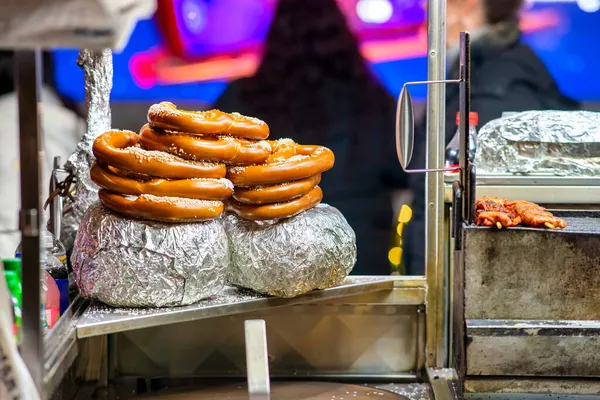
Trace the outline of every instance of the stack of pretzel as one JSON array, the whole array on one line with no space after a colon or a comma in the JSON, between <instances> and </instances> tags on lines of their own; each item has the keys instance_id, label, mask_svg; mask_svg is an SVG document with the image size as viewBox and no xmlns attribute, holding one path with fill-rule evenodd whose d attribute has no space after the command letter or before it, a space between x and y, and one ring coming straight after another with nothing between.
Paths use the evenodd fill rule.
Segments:
<instances>
[{"instance_id":1,"label":"stack of pretzel","mask_svg":"<svg viewBox=\"0 0 600 400\"><path fill-rule=\"evenodd\" d=\"M91 169L92 180L100 187L99 197L104 206L118 213L137 218L167 222L192 222L212 219L221 215L227 202L227 209L248 220L270 220L290 217L315 206L321 201L323 194L318 186L323 172L333 167L335 155L326 147L299 145L289 139L268 142L269 128L264 121L234 113L226 113L216 110L201 112L179 110L173 103L164 102L151 106L148 112L148 123L142 127L139 134L129 131L111 130L98 137L94 143L93 150L96 160Z\"/></svg>"},{"instance_id":2,"label":"stack of pretzel","mask_svg":"<svg viewBox=\"0 0 600 400\"><path fill-rule=\"evenodd\" d=\"M224 202L231 197L233 186L225 177L227 173L227 164L244 165L265 162L271 153L269 144L261 139L268 137L269 127L262 121L235 113L229 114L214 110L203 112L180 111L174 104L164 102L150 107L148 114L149 123L143 126L139 134L129 131L112 130L98 137L92 146L96 160L91 170L91 178L100 187L99 197L104 206L120 214L143 219L167 222L194 222L217 218L224 211Z\"/></svg>"},{"instance_id":3,"label":"stack of pretzel","mask_svg":"<svg viewBox=\"0 0 600 400\"><path fill-rule=\"evenodd\" d=\"M329 170L334 164L334 156L332 151L322 146L299 145L290 139L283 139L276 141L269 141L272 152L263 164L244 166L235 166L228 169L227 177L235 186L233 200L228 203L228 209L246 220L272 220L291 217L315 206L322 200L323 194L319 186L322 172Z\"/></svg>"}]
</instances>

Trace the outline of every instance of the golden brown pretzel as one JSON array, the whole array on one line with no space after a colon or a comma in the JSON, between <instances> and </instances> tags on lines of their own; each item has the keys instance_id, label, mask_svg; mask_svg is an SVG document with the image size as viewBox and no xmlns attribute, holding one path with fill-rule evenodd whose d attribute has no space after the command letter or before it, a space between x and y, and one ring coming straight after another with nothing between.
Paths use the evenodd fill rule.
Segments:
<instances>
[{"instance_id":1,"label":"golden brown pretzel","mask_svg":"<svg viewBox=\"0 0 600 400\"><path fill-rule=\"evenodd\" d=\"M157 178L143 181L123 177L112 171L107 166L94 162L91 168L90 173L92 180L100 187L107 190L124 195L139 196L145 194L157 196L177 197L206 200L224 200L230 197L232 193L233 185L227 179L193 179L169 180Z\"/></svg>"},{"instance_id":2,"label":"golden brown pretzel","mask_svg":"<svg viewBox=\"0 0 600 400\"><path fill-rule=\"evenodd\" d=\"M226 173L225 164L189 161L173 155L161 152L144 150L139 147L140 136L131 131L111 130L97 137L93 144L93 153L98 161L116 168L150 176L175 179L200 178L224 178Z\"/></svg>"},{"instance_id":3,"label":"golden brown pretzel","mask_svg":"<svg viewBox=\"0 0 600 400\"><path fill-rule=\"evenodd\" d=\"M185 159L194 160L227 162L231 164L259 164L265 162L271 153L271 148L266 141L252 141L245 139L239 139L226 136L206 135L188 135L184 133L168 131L159 131L147 124L140 129L141 143L145 148L170 153Z\"/></svg>"},{"instance_id":4,"label":"golden brown pretzel","mask_svg":"<svg viewBox=\"0 0 600 400\"><path fill-rule=\"evenodd\" d=\"M104 189L100 189L98 193L100 200L104 206L115 212L126 216L143 219L165 222L196 222L217 218L222 212L224 207L224 203L220 201L213 201L181 198L175 197L160 197L149 195L142 195L136 198L129 198L108 191Z\"/></svg>"},{"instance_id":5,"label":"golden brown pretzel","mask_svg":"<svg viewBox=\"0 0 600 400\"><path fill-rule=\"evenodd\" d=\"M245 219L252 220L270 220L284 218L289 218L315 206L322 200L323 192L318 185L303 196L287 202L261 205L247 205L235 202L228 202L228 210L233 212Z\"/></svg>"},{"instance_id":6,"label":"golden brown pretzel","mask_svg":"<svg viewBox=\"0 0 600 400\"><path fill-rule=\"evenodd\" d=\"M192 111L180 110L173 104L169 102L160 102L162 103L152 105L148 111L148 121L151 126L166 130L170 130L203 135L223 134L251 139L266 139L269 134L269 127L265 122L258 119L241 115L238 113L226 113L218 110L198 111Z\"/></svg>"},{"instance_id":7,"label":"golden brown pretzel","mask_svg":"<svg viewBox=\"0 0 600 400\"><path fill-rule=\"evenodd\" d=\"M257 165L234 167L228 169L227 178L236 186L247 187L272 185L306 178L326 171L333 167L335 160L333 152L327 148L320 146L295 145L295 155L288 157L291 151L288 147L280 149L275 149L273 156L265 164ZM283 154L280 158L277 154Z\"/></svg>"},{"instance_id":8,"label":"golden brown pretzel","mask_svg":"<svg viewBox=\"0 0 600 400\"><path fill-rule=\"evenodd\" d=\"M239 187L234 189L233 198L240 203L258 205L289 201L305 194L319 184L321 179L321 173L310 177L295 181L276 185L260 187L245 188Z\"/></svg>"}]
</instances>

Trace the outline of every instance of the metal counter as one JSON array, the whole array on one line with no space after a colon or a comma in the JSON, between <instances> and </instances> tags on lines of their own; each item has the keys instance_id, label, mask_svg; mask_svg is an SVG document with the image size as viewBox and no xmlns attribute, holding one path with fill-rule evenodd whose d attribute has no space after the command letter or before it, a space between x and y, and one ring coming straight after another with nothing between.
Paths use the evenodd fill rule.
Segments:
<instances>
[{"instance_id":1,"label":"metal counter","mask_svg":"<svg viewBox=\"0 0 600 400\"><path fill-rule=\"evenodd\" d=\"M390 291L395 287L406 288L404 299L398 299L400 304L411 305L423 304L425 293L422 280L412 278L394 277L350 277L341 285L328 289L314 291L298 297L290 299L277 298L264 296L251 292L228 287L220 294L197 304L183 307L142 309L128 308L114 308L98 303L92 304L86 311L77 324L77 338L83 338L109 334L126 331L236 314L254 312L277 307L305 304L315 302L382 291Z\"/></svg>"}]
</instances>

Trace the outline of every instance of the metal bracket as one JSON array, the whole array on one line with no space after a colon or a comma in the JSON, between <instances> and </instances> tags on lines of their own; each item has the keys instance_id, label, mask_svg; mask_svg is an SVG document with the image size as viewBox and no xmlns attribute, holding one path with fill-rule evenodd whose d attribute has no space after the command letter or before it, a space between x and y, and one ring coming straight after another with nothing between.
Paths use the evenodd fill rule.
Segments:
<instances>
[{"instance_id":1,"label":"metal bracket","mask_svg":"<svg viewBox=\"0 0 600 400\"><path fill-rule=\"evenodd\" d=\"M267 344L266 331L266 325L264 320L245 320L245 337L247 377L248 391L250 400L270 400L270 385Z\"/></svg>"},{"instance_id":2,"label":"metal bracket","mask_svg":"<svg viewBox=\"0 0 600 400\"><path fill-rule=\"evenodd\" d=\"M427 371L428 379L434 395L434 400L463 400L463 395L457 388L458 378L456 372L452 369L442 369L428 368Z\"/></svg>"},{"instance_id":3,"label":"metal bracket","mask_svg":"<svg viewBox=\"0 0 600 400\"><path fill-rule=\"evenodd\" d=\"M38 212L36 209L21 209L20 212L20 229L22 233L23 237L39 237Z\"/></svg>"}]
</instances>

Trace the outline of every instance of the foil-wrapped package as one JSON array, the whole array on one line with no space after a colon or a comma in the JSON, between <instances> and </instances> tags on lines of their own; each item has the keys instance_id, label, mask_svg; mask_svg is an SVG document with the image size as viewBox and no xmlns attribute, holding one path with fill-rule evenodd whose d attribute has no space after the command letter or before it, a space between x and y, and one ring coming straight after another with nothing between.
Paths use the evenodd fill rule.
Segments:
<instances>
[{"instance_id":1,"label":"foil-wrapped package","mask_svg":"<svg viewBox=\"0 0 600 400\"><path fill-rule=\"evenodd\" d=\"M600 174L600 113L581 111L529 111L494 120L482 127L478 134L478 145L476 164L479 173L550 174L560 176L596 176Z\"/></svg>"},{"instance_id":2,"label":"foil-wrapped package","mask_svg":"<svg viewBox=\"0 0 600 400\"><path fill-rule=\"evenodd\" d=\"M230 259L227 235L220 219L202 223L166 224L139 220L122 217L104 208L99 202L89 208L80 224L71 260L77 285L82 296L101 301L112 306L129 307L159 307L189 305L220 292L224 286Z\"/></svg>"},{"instance_id":3,"label":"foil-wrapped package","mask_svg":"<svg viewBox=\"0 0 600 400\"><path fill-rule=\"evenodd\" d=\"M356 240L354 232L343 216L337 209L323 203L290 219L258 222L244 220L230 213L223 219L229 239L231 255L231 264L227 279L229 284L250 289L278 297L291 298L316 289L324 289L340 284L351 271L356 261Z\"/></svg>"},{"instance_id":4,"label":"foil-wrapped package","mask_svg":"<svg viewBox=\"0 0 600 400\"><path fill-rule=\"evenodd\" d=\"M98 52L86 49L81 49L77 62L84 69L84 82L86 97L87 129L77 146L76 150L69 158L66 165L66 169L75 175L77 181L75 199L71 213L66 215L63 221L63 231L61 238L67 249L71 247L78 229L79 223L89 206L98 200L98 188L92 181L90 177L90 170L94 157L92 151L92 144L98 136L111 128L110 94L112 89L113 77L112 51L108 49Z\"/></svg>"}]
</instances>

